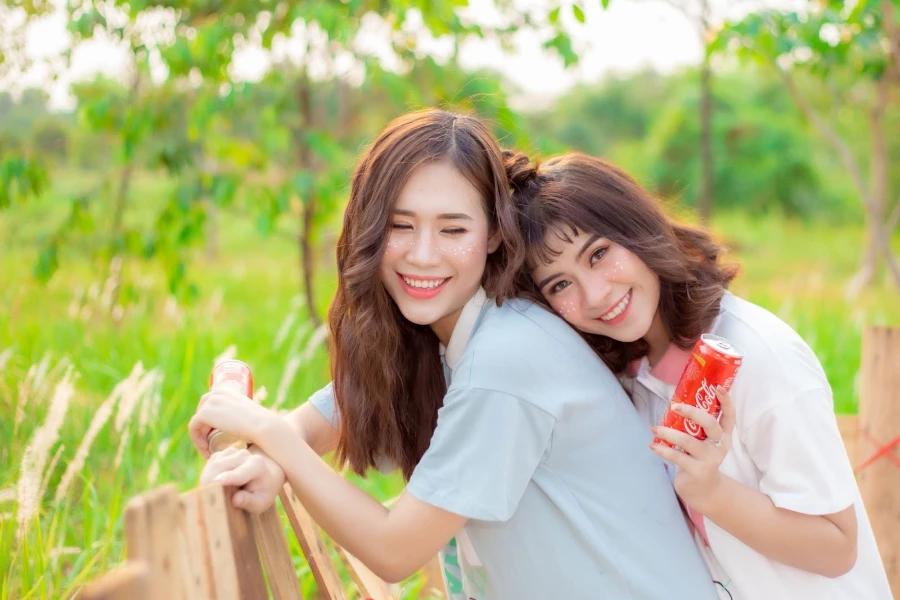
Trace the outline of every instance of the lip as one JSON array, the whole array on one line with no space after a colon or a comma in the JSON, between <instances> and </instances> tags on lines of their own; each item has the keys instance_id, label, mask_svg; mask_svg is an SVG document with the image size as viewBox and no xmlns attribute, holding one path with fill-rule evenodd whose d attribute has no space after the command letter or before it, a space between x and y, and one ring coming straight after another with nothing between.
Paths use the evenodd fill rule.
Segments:
<instances>
[{"instance_id":1,"label":"lip","mask_svg":"<svg viewBox=\"0 0 900 600\"><path fill-rule=\"evenodd\" d=\"M444 289L451 278L437 278L415 277L397 273L398 279L404 291L411 297L418 300L425 300L434 298ZM426 289L413 287L405 282L404 277L426 281L434 281L445 280L441 284L433 288Z\"/></svg>"},{"instance_id":2,"label":"lip","mask_svg":"<svg viewBox=\"0 0 900 600\"><path fill-rule=\"evenodd\" d=\"M611 308L595 319L605 325L616 325L624 321L628 314L633 300L633 290L629 288L629 291L622 297L612 304ZM603 320L601 317L611 312L626 297L628 298L627 304L622 312L616 317L610 320Z\"/></svg>"}]
</instances>

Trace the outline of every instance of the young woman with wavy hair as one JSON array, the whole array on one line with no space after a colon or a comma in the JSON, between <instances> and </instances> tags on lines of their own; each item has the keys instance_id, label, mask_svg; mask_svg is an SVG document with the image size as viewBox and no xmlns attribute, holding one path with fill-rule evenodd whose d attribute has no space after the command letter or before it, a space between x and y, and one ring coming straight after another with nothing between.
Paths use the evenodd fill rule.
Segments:
<instances>
[{"instance_id":1,"label":"young woman with wavy hair","mask_svg":"<svg viewBox=\"0 0 900 600\"><path fill-rule=\"evenodd\" d=\"M434 110L409 114L389 124L357 165L338 247L338 290L329 314L333 382L285 419L232 392L207 393L191 424L192 439L206 455L205 435L212 426L252 442L252 450L217 453L204 469L204 477L243 487L233 502L254 511L270 505L285 476L311 515L331 537L386 581L402 581L439 552L451 599L606 598L711 600L716 594L690 535L662 463L647 447L650 438L611 371L565 322L536 304L508 297L525 255L500 149L486 127L475 118ZM390 510L335 473L319 456L335 448L337 459L363 475L369 468L400 469L408 486Z\"/></svg>"},{"instance_id":2,"label":"young woman with wavy hair","mask_svg":"<svg viewBox=\"0 0 900 600\"><path fill-rule=\"evenodd\" d=\"M524 155L511 159L509 172L529 257L519 282L523 293L543 302L573 325L620 378L641 417L657 436L680 449L654 444L651 448L669 464L675 488L694 527L696 541L718 586L720 598L747 600L809 598L889 600L890 591L874 538L834 417L831 391L823 370L812 351L791 328L769 312L726 291L738 266L721 262L722 250L705 229L680 224L664 214L659 202L620 169L600 159L573 152L532 167ZM705 442L659 425L696 342L705 331L724 337L743 351L744 359L730 393L717 391L723 408L720 421L697 408L681 406L681 413L706 429Z\"/></svg>"}]
</instances>

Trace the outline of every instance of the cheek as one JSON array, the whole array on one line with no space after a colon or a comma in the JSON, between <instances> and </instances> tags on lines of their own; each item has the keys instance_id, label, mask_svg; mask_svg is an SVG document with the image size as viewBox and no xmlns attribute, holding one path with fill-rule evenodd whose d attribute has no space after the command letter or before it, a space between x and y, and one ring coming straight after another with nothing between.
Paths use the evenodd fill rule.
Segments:
<instances>
[{"instance_id":1,"label":"cheek","mask_svg":"<svg viewBox=\"0 0 900 600\"><path fill-rule=\"evenodd\" d=\"M481 258L483 261L486 257L486 240L473 240L472 238L455 242L449 242L441 244L438 248L439 252L451 262L464 265L475 260Z\"/></svg>"},{"instance_id":2,"label":"cheek","mask_svg":"<svg viewBox=\"0 0 900 600\"><path fill-rule=\"evenodd\" d=\"M571 320L577 316L577 307L575 301L570 299L565 299L557 297L553 297L553 299L549 300L551 307L561 316L568 321Z\"/></svg>"}]
</instances>

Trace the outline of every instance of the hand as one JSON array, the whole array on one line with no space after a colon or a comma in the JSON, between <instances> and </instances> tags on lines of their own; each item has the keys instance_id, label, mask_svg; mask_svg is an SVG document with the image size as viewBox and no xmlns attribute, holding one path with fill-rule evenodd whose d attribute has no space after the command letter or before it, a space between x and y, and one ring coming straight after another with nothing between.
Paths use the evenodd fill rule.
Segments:
<instances>
[{"instance_id":1,"label":"hand","mask_svg":"<svg viewBox=\"0 0 900 600\"><path fill-rule=\"evenodd\" d=\"M241 488L232 495L232 503L237 507L252 513L260 513L272 506L284 483L284 473L277 463L263 454L228 448L214 454L208 461L201 474L200 483L205 484L213 482Z\"/></svg>"},{"instance_id":2,"label":"hand","mask_svg":"<svg viewBox=\"0 0 900 600\"><path fill-rule=\"evenodd\" d=\"M657 426L652 428L654 435L677 446L679 450L659 444L651 444L651 448L657 455L678 467L674 482L675 491L683 501L692 508L702 513L704 505L712 499L722 477L719 470L721 464L729 450L735 421L735 412L731 396L721 386L716 389L716 394L721 406L721 413L718 419L702 409L684 404L676 404L671 407L680 415L691 420L705 430L707 436L706 440L699 440L687 434L668 427Z\"/></svg>"},{"instance_id":3,"label":"hand","mask_svg":"<svg viewBox=\"0 0 900 600\"><path fill-rule=\"evenodd\" d=\"M259 439L275 419L281 419L278 415L232 389L225 388L212 391L202 396L196 413L189 423L189 432L194 445L205 458L210 458L210 452L207 438L212 428L230 433L250 443L259 443Z\"/></svg>"}]
</instances>

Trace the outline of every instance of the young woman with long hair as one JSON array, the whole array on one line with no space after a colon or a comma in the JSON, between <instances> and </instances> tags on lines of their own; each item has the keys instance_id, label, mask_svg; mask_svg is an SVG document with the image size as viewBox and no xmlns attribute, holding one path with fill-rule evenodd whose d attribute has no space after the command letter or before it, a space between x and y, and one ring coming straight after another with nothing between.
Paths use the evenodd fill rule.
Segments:
<instances>
[{"instance_id":1,"label":"young woman with long hair","mask_svg":"<svg viewBox=\"0 0 900 600\"><path fill-rule=\"evenodd\" d=\"M693 543L662 461L647 448L650 437L613 374L572 328L542 306L509 297L524 254L501 151L486 127L474 118L433 110L406 115L389 124L357 165L338 247L338 289L329 314L333 382L285 419L234 392L207 393L190 426L193 440L206 455L205 434L214 427L251 441L253 450L217 453L206 466L204 477L245 488L233 497L236 505L255 510L269 506L285 476L310 514L332 538L386 581L403 580L440 552L450 598L605 598L709 600L716 597L709 575ZM334 448L338 460L362 475L370 468L400 469L408 485L390 511L339 475L319 457Z\"/></svg>"},{"instance_id":2,"label":"young woman with long hair","mask_svg":"<svg viewBox=\"0 0 900 600\"><path fill-rule=\"evenodd\" d=\"M681 449L654 443L652 450L669 463L675 489L685 505L698 544L724 600L758 600L806 598L889 600L891 595L869 522L836 424L830 387L816 355L790 327L767 311L726 291L738 268L722 261L723 251L706 230L678 223L663 212L660 203L622 170L598 158L572 153L533 166L524 155L511 160L510 177L530 258L519 282L522 293L543 301L581 332L582 336L621 379L644 423L659 437ZM724 337L745 353L730 394L718 391L723 411L719 421L699 409L682 405L681 414L706 429L705 441L659 425L695 343L705 331Z\"/></svg>"}]
</instances>

